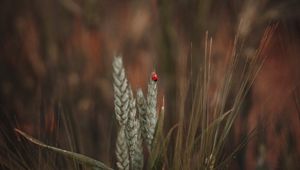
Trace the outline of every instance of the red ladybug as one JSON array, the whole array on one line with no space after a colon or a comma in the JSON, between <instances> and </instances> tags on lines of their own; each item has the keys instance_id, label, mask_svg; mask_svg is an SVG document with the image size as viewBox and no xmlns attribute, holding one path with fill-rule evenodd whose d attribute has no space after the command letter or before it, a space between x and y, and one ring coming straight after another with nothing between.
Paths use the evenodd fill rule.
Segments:
<instances>
[{"instance_id":1,"label":"red ladybug","mask_svg":"<svg viewBox=\"0 0 300 170\"><path fill-rule=\"evenodd\" d=\"M156 72L152 72L152 76L151 79L156 82L157 80L158 82L158 74L157 76Z\"/></svg>"}]
</instances>

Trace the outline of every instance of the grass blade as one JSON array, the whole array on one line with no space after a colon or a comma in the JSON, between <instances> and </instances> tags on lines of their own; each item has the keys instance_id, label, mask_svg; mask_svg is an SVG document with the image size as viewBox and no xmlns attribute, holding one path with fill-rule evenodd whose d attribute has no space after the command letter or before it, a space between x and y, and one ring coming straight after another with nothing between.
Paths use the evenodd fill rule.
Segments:
<instances>
[{"instance_id":1,"label":"grass blade","mask_svg":"<svg viewBox=\"0 0 300 170\"><path fill-rule=\"evenodd\" d=\"M47 145L40 141L34 138L22 131L18 129L15 129L16 132L21 135L29 141L39 146L63 155L70 158L74 159L91 166L97 168L105 170L114 170L101 162L84 155L77 153L61 149L51 146Z\"/></svg>"}]
</instances>

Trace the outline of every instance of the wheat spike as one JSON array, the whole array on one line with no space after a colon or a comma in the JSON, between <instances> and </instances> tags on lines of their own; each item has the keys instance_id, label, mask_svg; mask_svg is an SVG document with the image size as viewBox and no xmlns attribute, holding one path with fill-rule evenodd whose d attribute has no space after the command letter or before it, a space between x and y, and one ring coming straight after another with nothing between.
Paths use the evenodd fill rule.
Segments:
<instances>
[{"instance_id":1,"label":"wheat spike","mask_svg":"<svg viewBox=\"0 0 300 170\"><path fill-rule=\"evenodd\" d=\"M121 129L120 127L119 132L117 138L116 151L117 163L116 163L119 170L129 170L129 162L130 164L129 158L127 142L125 135L125 126L121 126Z\"/></svg>"},{"instance_id":2,"label":"wheat spike","mask_svg":"<svg viewBox=\"0 0 300 170\"><path fill-rule=\"evenodd\" d=\"M147 134L145 140L146 143L149 150L150 152L151 150L152 141L153 139L157 122L157 113L156 109L157 101L157 83L151 79L148 85L147 104L147 110L146 114L147 114L146 122L145 127L146 125Z\"/></svg>"},{"instance_id":3,"label":"wheat spike","mask_svg":"<svg viewBox=\"0 0 300 170\"><path fill-rule=\"evenodd\" d=\"M139 130L137 126L138 125L136 121L136 102L133 96L133 94L131 88L129 87L130 98L130 102L129 104L130 108L129 112L128 119L126 127L126 135L128 143L130 159L131 163L131 167L133 167L134 157L135 153L135 149L137 141L138 130Z\"/></svg>"},{"instance_id":4,"label":"wheat spike","mask_svg":"<svg viewBox=\"0 0 300 170\"><path fill-rule=\"evenodd\" d=\"M137 91L136 97L137 99L137 107L139 115L141 128L141 135L144 140L146 140L147 132L147 125L146 127L147 121L147 102L145 98L144 99L143 91L139 88Z\"/></svg>"},{"instance_id":5,"label":"wheat spike","mask_svg":"<svg viewBox=\"0 0 300 170\"><path fill-rule=\"evenodd\" d=\"M141 122L137 121L137 125L139 128L136 144L135 151L133 166L134 169L137 169L142 170L143 169L144 159L143 150L141 134L140 123Z\"/></svg>"},{"instance_id":6,"label":"wheat spike","mask_svg":"<svg viewBox=\"0 0 300 170\"><path fill-rule=\"evenodd\" d=\"M143 163L142 143L140 135L140 125L139 120L137 117L136 105L136 101L133 95L131 88L129 88L130 98L130 111L128 116L128 120L126 128L127 132L127 138L129 150L130 159L131 161L131 165L132 169L142 169Z\"/></svg>"},{"instance_id":7,"label":"wheat spike","mask_svg":"<svg viewBox=\"0 0 300 170\"><path fill-rule=\"evenodd\" d=\"M115 106L115 110L116 118L121 126L126 124L127 122L129 110L129 103L130 101L128 89L128 81L126 77L124 68L123 67L123 62L121 57L115 57L113 63L113 77L114 81L113 85L114 89L114 97L115 101L114 102Z\"/></svg>"}]
</instances>

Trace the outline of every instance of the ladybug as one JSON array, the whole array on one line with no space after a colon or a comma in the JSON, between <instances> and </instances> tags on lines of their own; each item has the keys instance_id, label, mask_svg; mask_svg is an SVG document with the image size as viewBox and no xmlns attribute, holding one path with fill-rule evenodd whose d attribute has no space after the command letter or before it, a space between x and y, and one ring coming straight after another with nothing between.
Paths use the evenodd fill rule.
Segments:
<instances>
[{"instance_id":1,"label":"ladybug","mask_svg":"<svg viewBox=\"0 0 300 170\"><path fill-rule=\"evenodd\" d=\"M156 82L157 80L158 82L158 74L157 76L156 72L152 72L152 76L151 79Z\"/></svg>"}]
</instances>

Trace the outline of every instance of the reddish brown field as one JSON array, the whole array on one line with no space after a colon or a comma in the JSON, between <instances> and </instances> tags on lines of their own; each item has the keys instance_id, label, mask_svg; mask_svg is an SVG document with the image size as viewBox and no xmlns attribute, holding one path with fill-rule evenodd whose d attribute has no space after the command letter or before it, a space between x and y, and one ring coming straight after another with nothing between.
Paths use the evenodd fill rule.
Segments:
<instances>
[{"instance_id":1,"label":"reddish brown field","mask_svg":"<svg viewBox=\"0 0 300 170\"><path fill-rule=\"evenodd\" d=\"M212 57L217 73L225 71L224 63L230 52L241 18L245 23L245 28L241 28L239 35L244 41L244 50L239 51L242 58L251 54L258 48L264 31L270 24L277 25L268 43L262 50L262 54L266 59L245 101L245 105L237 119L230 137L231 144L227 146L226 151L238 145L245 136L256 128L256 134L236 156L229 169L300 169L300 93L299 89L300 71L300 4L296 1L263 1L259 3L247 3L247 1L228 0L194 1L196 0L174 2L169 0L157 1L120 1L70 0L55 1L23 0L19 1L3 0L0 3L0 119L1 135L14 136L13 128L17 127L49 144L58 144L64 147L70 147L65 135L69 133L73 134L73 149L102 161L107 164L114 166L115 121L113 115L112 60L114 55L122 54L128 77L133 89L141 87L146 91L148 78L155 69L159 76L159 107L164 95L166 104L166 131L175 124L176 98L176 89L181 88L180 82L194 79L189 77L190 73L195 74L204 53L203 49L206 30L213 39ZM61 113L67 114L72 132L65 131L66 127L61 125ZM11 148L18 143L16 137L12 137ZM182 64L185 60L192 61L186 69ZM0 160L6 159L3 149L0 153ZM0 137L0 144L8 142L5 137Z\"/></svg>"}]
</instances>

